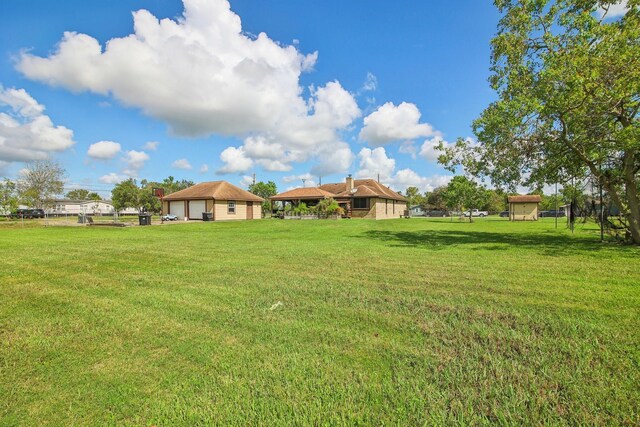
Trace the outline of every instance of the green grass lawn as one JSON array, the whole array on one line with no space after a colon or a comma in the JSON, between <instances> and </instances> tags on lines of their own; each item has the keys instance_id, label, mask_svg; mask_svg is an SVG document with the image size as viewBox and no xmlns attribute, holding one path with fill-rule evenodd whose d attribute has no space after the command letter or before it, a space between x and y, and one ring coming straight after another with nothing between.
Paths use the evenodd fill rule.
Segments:
<instances>
[{"instance_id":1,"label":"green grass lawn","mask_svg":"<svg viewBox=\"0 0 640 427\"><path fill-rule=\"evenodd\" d=\"M469 222L418 218L409 220L259 221L236 223L196 223L146 227L106 228L0 224L0 425L324 425L541 424L592 425L640 423L640 248L599 243L597 230L580 225L573 236L562 224L556 231L553 219L520 224L492 218Z\"/></svg>"}]
</instances>

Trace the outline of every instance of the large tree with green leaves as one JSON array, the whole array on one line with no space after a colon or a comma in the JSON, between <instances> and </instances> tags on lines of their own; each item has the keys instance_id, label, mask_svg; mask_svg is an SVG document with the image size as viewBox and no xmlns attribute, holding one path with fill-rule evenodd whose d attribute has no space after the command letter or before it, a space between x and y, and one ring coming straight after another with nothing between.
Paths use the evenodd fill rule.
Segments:
<instances>
[{"instance_id":1,"label":"large tree with green leaves","mask_svg":"<svg viewBox=\"0 0 640 427\"><path fill-rule=\"evenodd\" d=\"M262 211L267 212L271 210L271 205L268 198L277 194L277 187L274 181L263 182L261 181L249 185L248 191L266 200L262 204Z\"/></svg>"},{"instance_id":2,"label":"large tree with green leaves","mask_svg":"<svg viewBox=\"0 0 640 427\"><path fill-rule=\"evenodd\" d=\"M44 208L53 198L56 195L62 194L63 190L63 182L66 172L58 163L48 160L41 160L28 163L23 171L21 177L18 181L18 191L20 199L25 204L37 208Z\"/></svg>"},{"instance_id":3,"label":"large tree with green leaves","mask_svg":"<svg viewBox=\"0 0 640 427\"><path fill-rule=\"evenodd\" d=\"M640 121L640 0L627 0L627 11L623 17L607 18L606 10L619 0L494 0L502 15L497 35L492 42L492 74L490 81L499 98L491 104L472 125L480 143L476 146L460 139L441 159L451 166L462 165L473 174L490 176L494 184L514 187L519 184L535 186L556 182L565 183L591 175L601 184L626 218L629 232L635 244L640 244Z\"/></svg>"},{"instance_id":4,"label":"large tree with green leaves","mask_svg":"<svg viewBox=\"0 0 640 427\"><path fill-rule=\"evenodd\" d=\"M75 200L102 200L101 196L95 192L91 192L86 189L75 189L68 191L65 195L68 199Z\"/></svg>"},{"instance_id":5,"label":"large tree with green leaves","mask_svg":"<svg viewBox=\"0 0 640 427\"><path fill-rule=\"evenodd\" d=\"M488 199L487 190L470 179L464 176L455 176L446 187L442 195L448 207L452 209L465 210L478 209L486 204ZM472 215L469 215L469 220L472 221Z\"/></svg>"},{"instance_id":6,"label":"large tree with green leaves","mask_svg":"<svg viewBox=\"0 0 640 427\"><path fill-rule=\"evenodd\" d=\"M19 201L18 199L17 186L15 182L8 179L9 178L4 178L0 183L0 209L1 213L9 213L18 207Z\"/></svg>"},{"instance_id":7,"label":"large tree with green leaves","mask_svg":"<svg viewBox=\"0 0 640 427\"><path fill-rule=\"evenodd\" d=\"M130 178L115 185L112 191L112 201L114 208L118 211L131 207L132 208L140 209L141 205L141 192L134 178Z\"/></svg>"}]
</instances>

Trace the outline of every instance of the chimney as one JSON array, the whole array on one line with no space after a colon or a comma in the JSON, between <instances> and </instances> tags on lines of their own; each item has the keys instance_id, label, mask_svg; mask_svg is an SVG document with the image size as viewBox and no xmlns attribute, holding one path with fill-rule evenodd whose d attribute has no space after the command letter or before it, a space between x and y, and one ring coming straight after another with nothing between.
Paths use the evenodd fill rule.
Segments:
<instances>
[{"instance_id":1,"label":"chimney","mask_svg":"<svg viewBox=\"0 0 640 427\"><path fill-rule=\"evenodd\" d=\"M350 173L346 179L346 191L351 191L354 187L354 181L351 174Z\"/></svg>"}]
</instances>

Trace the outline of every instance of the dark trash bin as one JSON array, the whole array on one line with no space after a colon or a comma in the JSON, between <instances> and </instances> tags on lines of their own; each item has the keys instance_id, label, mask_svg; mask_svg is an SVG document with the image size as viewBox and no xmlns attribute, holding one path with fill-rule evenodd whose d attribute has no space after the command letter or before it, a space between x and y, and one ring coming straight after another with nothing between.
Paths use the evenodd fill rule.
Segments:
<instances>
[{"instance_id":1,"label":"dark trash bin","mask_svg":"<svg viewBox=\"0 0 640 427\"><path fill-rule=\"evenodd\" d=\"M87 216L82 214L78 214L78 224L83 224L87 223Z\"/></svg>"},{"instance_id":2,"label":"dark trash bin","mask_svg":"<svg viewBox=\"0 0 640 427\"><path fill-rule=\"evenodd\" d=\"M205 221L212 221L213 219L213 214L210 212L203 212L202 215L202 220Z\"/></svg>"},{"instance_id":3,"label":"dark trash bin","mask_svg":"<svg viewBox=\"0 0 640 427\"><path fill-rule=\"evenodd\" d=\"M143 226L144 225L151 225L151 215L146 214L143 214L139 215L139 225Z\"/></svg>"}]
</instances>

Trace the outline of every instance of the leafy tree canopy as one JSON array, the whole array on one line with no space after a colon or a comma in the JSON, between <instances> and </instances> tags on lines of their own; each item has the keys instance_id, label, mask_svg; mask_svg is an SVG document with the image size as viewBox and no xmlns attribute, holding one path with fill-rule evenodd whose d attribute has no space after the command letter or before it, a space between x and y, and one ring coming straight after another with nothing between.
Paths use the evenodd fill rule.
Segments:
<instances>
[{"instance_id":1,"label":"leafy tree canopy","mask_svg":"<svg viewBox=\"0 0 640 427\"><path fill-rule=\"evenodd\" d=\"M37 208L44 208L53 198L56 195L62 194L63 190L63 181L66 172L58 163L47 160L29 162L17 184L17 188L20 199L25 204Z\"/></svg>"},{"instance_id":2,"label":"leafy tree canopy","mask_svg":"<svg viewBox=\"0 0 640 427\"><path fill-rule=\"evenodd\" d=\"M5 177L1 183L0 181L0 211L8 213L16 209L19 203L16 183L12 181Z\"/></svg>"},{"instance_id":3,"label":"leafy tree canopy","mask_svg":"<svg viewBox=\"0 0 640 427\"><path fill-rule=\"evenodd\" d=\"M514 188L519 184L532 186L558 182L562 184L591 175L602 185L626 218L628 229L634 243L640 244L640 201L638 191L640 184L640 0L627 0L627 12L622 18L610 19L595 12L599 8L606 10L619 0L494 0L503 16L492 44L490 83L499 96L472 125L478 141L477 145L461 139L439 159L453 168L462 164L470 174L490 176L495 185Z\"/></svg>"},{"instance_id":4,"label":"leafy tree canopy","mask_svg":"<svg viewBox=\"0 0 640 427\"><path fill-rule=\"evenodd\" d=\"M102 200L101 196L95 192L91 192L85 189L75 189L67 192L65 195L68 199L77 200Z\"/></svg>"},{"instance_id":5,"label":"leafy tree canopy","mask_svg":"<svg viewBox=\"0 0 640 427\"><path fill-rule=\"evenodd\" d=\"M477 209L484 206L487 202L487 190L475 182L464 176L455 176L446 187L442 196L449 208L462 210Z\"/></svg>"}]
</instances>

